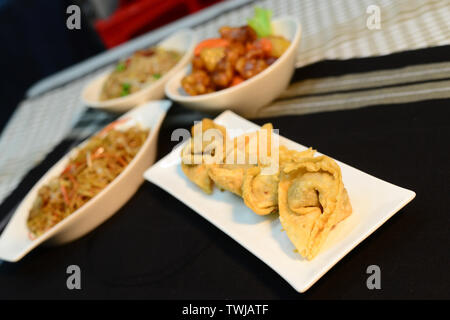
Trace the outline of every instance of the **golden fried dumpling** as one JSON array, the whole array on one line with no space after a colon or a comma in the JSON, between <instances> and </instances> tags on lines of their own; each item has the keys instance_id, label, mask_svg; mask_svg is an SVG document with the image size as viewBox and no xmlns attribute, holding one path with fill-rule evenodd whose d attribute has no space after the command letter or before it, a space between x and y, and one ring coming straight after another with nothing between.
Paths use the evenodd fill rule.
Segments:
<instances>
[{"instance_id":1,"label":"golden fried dumpling","mask_svg":"<svg viewBox=\"0 0 450 320\"><path fill-rule=\"evenodd\" d=\"M212 156L219 156L222 162L225 152L225 148L227 137L225 128L215 123L209 119L204 119L199 123L197 124L191 129L193 138L190 141L182 151L181 158L182 158L181 165L183 171L186 176L206 193L212 193L214 185L208 174L209 169L216 165L205 163L205 155ZM199 137L204 134L211 129L216 129L208 132L212 133L211 139L206 139L207 137L196 143L194 139Z\"/></svg>"},{"instance_id":2,"label":"golden fried dumpling","mask_svg":"<svg viewBox=\"0 0 450 320\"><path fill-rule=\"evenodd\" d=\"M253 137L248 135L248 139L239 140L235 138L232 144L233 148L228 148L227 161L232 163L221 164L210 168L209 173L208 171L209 176L220 189L232 192L240 196L242 195L242 185L245 172L248 168L255 167L257 163L256 151L255 154L254 163L252 163L249 151L249 142Z\"/></svg>"},{"instance_id":3,"label":"golden fried dumpling","mask_svg":"<svg viewBox=\"0 0 450 320\"><path fill-rule=\"evenodd\" d=\"M228 146L227 152L226 163L231 164L252 164L257 165L262 157L270 157L271 147L271 135L273 128L272 123L266 123L257 131L246 133L234 138ZM265 144L265 146L260 146L261 142ZM263 137L262 133L266 134Z\"/></svg>"},{"instance_id":4,"label":"golden fried dumpling","mask_svg":"<svg viewBox=\"0 0 450 320\"><path fill-rule=\"evenodd\" d=\"M267 215L277 210L278 196L278 174L266 175L261 175L261 167L254 167L246 171L242 189L243 198L246 205L256 213L260 215Z\"/></svg>"},{"instance_id":5,"label":"golden fried dumpling","mask_svg":"<svg viewBox=\"0 0 450 320\"><path fill-rule=\"evenodd\" d=\"M244 165L225 164L211 167L208 172L209 176L214 182L216 186L222 190L226 190L234 193L239 196L242 196L242 186L245 173L247 169L254 167L254 165L242 164Z\"/></svg>"},{"instance_id":6,"label":"golden fried dumpling","mask_svg":"<svg viewBox=\"0 0 450 320\"><path fill-rule=\"evenodd\" d=\"M303 257L311 259L316 256L327 237L332 227L351 214L352 210L348 195L342 181L341 171L336 162L330 158L325 156L311 157L297 159L284 167L280 175L280 180L278 188L278 204L281 223L289 238Z\"/></svg>"},{"instance_id":7,"label":"golden fried dumpling","mask_svg":"<svg viewBox=\"0 0 450 320\"><path fill-rule=\"evenodd\" d=\"M244 134L231 141L227 139L225 128L216 124L211 120L206 119L192 128L193 138L182 151L182 169L186 176L206 193L212 193L214 184L221 189L232 192L242 197L246 205L258 215L266 215L278 211L281 223L289 238L302 256L310 260L317 255L333 227L351 214L352 209L348 195L343 183L340 168L334 160L325 156L314 157L315 152L312 148L299 152L282 146L278 147L276 135L272 135L272 124L266 124L258 131ZM201 135L204 139L196 140ZM204 159L215 159L212 162Z\"/></svg>"},{"instance_id":8,"label":"golden fried dumpling","mask_svg":"<svg viewBox=\"0 0 450 320\"><path fill-rule=\"evenodd\" d=\"M212 139L213 141L207 136L202 139L202 151L208 150L208 147L217 146L217 143L222 142L224 145L227 141L227 135L225 127L215 123L212 119L204 118L202 121L194 125L191 129L191 134L193 138L201 134L205 134L209 131L213 133L219 134L221 136L221 140ZM191 139L191 144L194 144L194 139ZM225 152L225 144L223 147L223 152ZM196 149L195 152L199 152Z\"/></svg>"},{"instance_id":9,"label":"golden fried dumpling","mask_svg":"<svg viewBox=\"0 0 450 320\"><path fill-rule=\"evenodd\" d=\"M242 196L242 186L245 173L247 169L257 166L260 159L259 151L261 147L260 142L266 143L267 147L266 156L270 156L270 136L273 128L271 124L267 122L260 130L253 132L244 134L234 139L231 144L231 148L228 148L226 161L227 163L210 167L208 172L209 176L220 189L229 191L234 193L237 195ZM267 130L266 139L260 137L262 130ZM264 149L260 152L263 153Z\"/></svg>"},{"instance_id":10,"label":"golden fried dumpling","mask_svg":"<svg viewBox=\"0 0 450 320\"><path fill-rule=\"evenodd\" d=\"M303 158L313 157L316 151L315 149L309 148L305 150L301 151L291 150L287 148L284 146L280 146L279 149L279 161L280 167L285 166L290 163L297 161L301 161L302 157Z\"/></svg>"},{"instance_id":11,"label":"golden fried dumpling","mask_svg":"<svg viewBox=\"0 0 450 320\"><path fill-rule=\"evenodd\" d=\"M182 170L189 180L190 180L203 190L205 193L210 194L212 193L214 184L212 180L210 179L208 174L209 166L204 164L200 165L185 165L183 162L181 165Z\"/></svg>"},{"instance_id":12,"label":"golden fried dumpling","mask_svg":"<svg viewBox=\"0 0 450 320\"><path fill-rule=\"evenodd\" d=\"M265 174L262 172L263 166L254 167L246 171L242 189L243 198L246 205L256 213L260 215L266 215L278 210L278 188L280 168L283 168L286 164L298 159L305 157L313 157L315 150L311 149L300 152L294 150L290 150L283 146L279 146L279 156L278 171L273 174Z\"/></svg>"}]
</instances>

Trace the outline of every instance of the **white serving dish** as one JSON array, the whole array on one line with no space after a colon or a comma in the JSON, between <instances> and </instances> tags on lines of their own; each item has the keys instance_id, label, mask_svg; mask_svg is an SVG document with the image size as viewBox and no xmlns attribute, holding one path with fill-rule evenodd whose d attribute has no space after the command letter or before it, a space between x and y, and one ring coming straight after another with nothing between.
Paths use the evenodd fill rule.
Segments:
<instances>
[{"instance_id":1,"label":"white serving dish","mask_svg":"<svg viewBox=\"0 0 450 320\"><path fill-rule=\"evenodd\" d=\"M76 153L77 148L82 147L86 142L71 151L53 166L36 184L26 196L20 204L0 237L0 259L14 262L19 260L34 248L44 242L51 244L63 244L74 240L86 234L98 226L114 214L135 192L144 180L142 176L144 171L155 161L157 150L157 143L159 130L167 111L171 107L171 102L167 100L161 100L147 103L123 115L131 120L117 126L124 128L128 125L138 124L145 128L150 128L150 133L147 139L135 157L118 177L112 181L109 185L93 198L80 208L42 235L32 240L29 237L29 232L26 223L30 209L41 186L45 185L52 178L59 175L67 165L69 158Z\"/></svg>"},{"instance_id":2,"label":"white serving dish","mask_svg":"<svg viewBox=\"0 0 450 320\"><path fill-rule=\"evenodd\" d=\"M299 254L294 252L295 248L283 230L277 215L259 216L246 207L242 199L229 192L221 192L216 188L212 195L205 194L183 174L180 164L180 155L182 144L146 171L144 175L146 179L164 189L228 235L269 266L299 292L304 292L349 252L415 197L415 192L388 183L338 161L353 209L352 215L340 223L333 229L319 254L311 261L302 258ZM228 129L255 130L260 127L227 110L214 120ZM280 144L292 149L303 150L307 148L280 136ZM279 127L281 135L283 129Z\"/></svg>"},{"instance_id":3,"label":"white serving dish","mask_svg":"<svg viewBox=\"0 0 450 320\"><path fill-rule=\"evenodd\" d=\"M81 96L83 103L92 107L117 112L124 112L138 105L150 100L156 100L164 98L164 87L167 81L176 73L187 65L191 60L193 56L193 52L197 39L196 33L192 30L188 29L184 29L175 33L166 39L156 45L166 49L176 50L185 53L180 60L172 69L159 79L153 83L130 95L104 101L100 101L100 95L104 82L113 69L111 69L89 82L83 89Z\"/></svg>"},{"instance_id":4,"label":"white serving dish","mask_svg":"<svg viewBox=\"0 0 450 320\"><path fill-rule=\"evenodd\" d=\"M191 73L191 67L189 66L178 72L166 83L165 90L167 96L171 99L190 108L208 112L216 112L228 109L232 110L246 117L252 117L257 116L260 107L267 105L281 94L288 85L295 69L295 63L297 52L301 38L301 26L297 19L292 17L286 16L273 20L272 25L274 35L282 35L291 42L290 46L279 59L265 70L257 75L235 86L215 92L207 94L195 96L188 95L183 89L181 85L181 79L187 74Z\"/></svg>"}]
</instances>

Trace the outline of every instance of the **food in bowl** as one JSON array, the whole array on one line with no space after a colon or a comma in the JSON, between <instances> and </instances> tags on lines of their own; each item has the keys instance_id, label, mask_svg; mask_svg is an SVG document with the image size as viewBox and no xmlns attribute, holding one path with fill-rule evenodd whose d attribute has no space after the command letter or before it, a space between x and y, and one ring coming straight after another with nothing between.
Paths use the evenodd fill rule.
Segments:
<instances>
[{"instance_id":1,"label":"food in bowl","mask_svg":"<svg viewBox=\"0 0 450 320\"><path fill-rule=\"evenodd\" d=\"M181 79L181 84L186 93L192 96L205 94L228 88L239 84L255 76L273 64L289 47L290 41L283 37L272 34L270 18L272 12L259 8L255 8L255 16L248 20L248 24L240 27L223 26L219 30L220 38L207 39L199 43L195 49L192 64L192 72Z\"/></svg>"},{"instance_id":2,"label":"food in bowl","mask_svg":"<svg viewBox=\"0 0 450 320\"><path fill-rule=\"evenodd\" d=\"M102 101L118 98L130 95L155 82L163 76L173 67L177 64L183 55L183 53L173 50L169 50L159 47L153 47L142 50L136 51L133 55L126 59L119 62L116 66L114 71L108 76L103 85L100 97Z\"/></svg>"},{"instance_id":3,"label":"food in bowl","mask_svg":"<svg viewBox=\"0 0 450 320\"><path fill-rule=\"evenodd\" d=\"M106 127L96 135L92 137L77 151L75 156L70 159L67 165L60 175L54 178L47 184L40 188L28 215L27 224L31 238L38 237L80 208L99 193L121 173L134 158L146 140L149 134L149 130L140 128L136 125L124 130L115 128L129 119L124 118L116 121Z\"/></svg>"}]
</instances>

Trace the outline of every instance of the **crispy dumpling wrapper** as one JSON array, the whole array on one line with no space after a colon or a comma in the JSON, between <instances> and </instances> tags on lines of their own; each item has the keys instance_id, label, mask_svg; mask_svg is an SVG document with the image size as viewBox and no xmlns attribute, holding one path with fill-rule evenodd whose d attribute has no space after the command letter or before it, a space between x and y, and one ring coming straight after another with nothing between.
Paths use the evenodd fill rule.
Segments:
<instances>
[{"instance_id":1,"label":"crispy dumpling wrapper","mask_svg":"<svg viewBox=\"0 0 450 320\"><path fill-rule=\"evenodd\" d=\"M266 215L278 211L278 187L280 170L287 164L290 163L296 159L300 159L306 157L312 157L316 150L310 149L301 152L290 150L283 146L280 146L278 155L279 155L278 171L273 174L264 174L262 165L250 169L246 171L242 188L243 197L245 204L257 214L262 215Z\"/></svg>"},{"instance_id":2,"label":"crispy dumpling wrapper","mask_svg":"<svg viewBox=\"0 0 450 320\"><path fill-rule=\"evenodd\" d=\"M242 196L242 186L245 173L248 168L254 167L254 165L232 165L224 164L224 165L211 166L208 172L209 176L215 184L219 189L229 191L239 196Z\"/></svg>"},{"instance_id":3,"label":"crispy dumpling wrapper","mask_svg":"<svg viewBox=\"0 0 450 320\"><path fill-rule=\"evenodd\" d=\"M215 159L222 161L225 154L226 143L227 139L226 130L223 126L218 125L209 119L203 119L201 122L193 126L191 130L193 138L186 144L181 153L181 166L182 170L186 176L206 193L211 194L213 190L214 184L208 174L209 168L216 166L214 163ZM201 136L206 134L206 135L203 140ZM200 139L197 141L194 139Z\"/></svg>"},{"instance_id":4,"label":"crispy dumpling wrapper","mask_svg":"<svg viewBox=\"0 0 450 320\"><path fill-rule=\"evenodd\" d=\"M261 167L255 167L246 171L242 189L243 198L246 205L257 214L262 215L266 215L277 211L278 197L278 174L266 175L261 175Z\"/></svg>"},{"instance_id":5,"label":"crispy dumpling wrapper","mask_svg":"<svg viewBox=\"0 0 450 320\"><path fill-rule=\"evenodd\" d=\"M208 165L186 165L182 163L181 166L184 173L188 178L191 181L201 188L205 193L210 194L212 193L214 184L210 178L208 174L208 169L209 171Z\"/></svg>"},{"instance_id":6,"label":"crispy dumpling wrapper","mask_svg":"<svg viewBox=\"0 0 450 320\"><path fill-rule=\"evenodd\" d=\"M347 192L343 185L341 171L336 162L330 158L325 156L302 158L286 165L281 172L278 190L278 201L280 221L289 238L301 255L309 260L316 256L326 239L333 226L351 214L352 209Z\"/></svg>"},{"instance_id":7,"label":"crispy dumpling wrapper","mask_svg":"<svg viewBox=\"0 0 450 320\"><path fill-rule=\"evenodd\" d=\"M232 162L213 166L211 166L208 172L209 176L220 189L229 191L239 196L242 196L242 188L245 172L249 169L258 166L261 160L267 161L266 158L270 156L270 147L271 135L273 127L271 123L267 123L259 130L255 132L251 132L235 138L231 143L231 147L227 148L227 156L224 162ZM268 147L264 150L259 151L261 147L260 142L265 143ZM266 139L260 137L262 130L266 130Z\"/></svg>"}]
</instances>

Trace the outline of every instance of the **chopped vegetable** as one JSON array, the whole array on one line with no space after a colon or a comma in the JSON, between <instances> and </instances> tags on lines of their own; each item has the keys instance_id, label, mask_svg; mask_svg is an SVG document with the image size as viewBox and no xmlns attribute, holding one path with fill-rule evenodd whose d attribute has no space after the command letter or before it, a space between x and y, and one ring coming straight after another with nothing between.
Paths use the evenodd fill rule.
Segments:
<instances>
[{"instance_id":1,"label":"chopped vegetable","mask_svg":"<svg viewBox=\"0 0 450 320\"><path fill-rule=\"evenodd\" d=\"M118 65L117 63L116 70L117 71L122 71L126 69L126 65L123 63L119 63Z\"/></svg>"},{"instance_id":2,"label":"chopped vegetable","mask_svg":"<svg viewBox=\"0 0 450 320\"><path fill-rule=\"evenodd\" d=\"M211 38L205 40L201 42L195 47L194 52L195 55L200 55L201 51L206 48L211 48L226 47L229 45L229 41L225 39L221 38Z\"/></svg>"},{"instance_id":3,"label":"chopped vegetable","mask_svg":"<svg viewBox=\"0 0 450 320\"><path fill-rule=\"evenodd\" d=\"M130 94L130 90L131 86L130 83L122 83L122 89L121 96L125 96Z\"/></svg>"},{"instance_id":4,"label":"chopped vegetable","mask_svg":"<svg viewBox=\"0 0 450 320\"><path fill-rule=\"evenodd\" d=\"M271 24L271 18L272 14L271 10L269 10L263 9L259 7L255 7L255 12L253 17L252 18L247 20L248 25L252 28L254 29L258 36L259 37L266 37L270 35L271 35L272 31Z\"/></svg>"},{"instance_id":5,"label":"chopped vegetable","mask_svg":"<svg viewBox=\"0 0 450 320\"><path fill-rule=\"evenodd\" d=\"M159 73L155 73L154 75L153 73L153 78L156 79L160 79L161 78L161 74Z\"/></svg>"},{"instance_id":6,"label":"chopped vegetable","mask_svg":"<svg viewBox=\"0 0 450 320\"><path fill-rule=\"evenodd\" d=\"M67 193L67 192L63 184L61 182L60 186L60 189L63 196L63 199L66 205L68 206L70 203L69 204L69 199Z\"/></svg>"},{"instance_id":7,"label":"chopped vegetable","mask_svg":"<svg viewBox=\"0 0 450 320\"><path fill-rule=\"evenodd\" d=\"M279 58L287 49L290 45L290 42L284 38L279 36L271 36L267 38L270 41L271 45L271 53L273 57Z\"/></svg>"}]
</instances>

